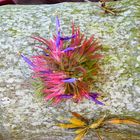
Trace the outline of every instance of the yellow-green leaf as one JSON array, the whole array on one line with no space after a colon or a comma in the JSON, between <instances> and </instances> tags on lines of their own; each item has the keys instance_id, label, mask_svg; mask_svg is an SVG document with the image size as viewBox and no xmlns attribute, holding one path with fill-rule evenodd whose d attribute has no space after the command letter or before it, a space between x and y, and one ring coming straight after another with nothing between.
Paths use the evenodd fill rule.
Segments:
<instances>
[{"instance_id":1,"label":"yellow-green leaf","mask_svg":"<svg viewBox=\"0 0 140 140\"><path fill-rule=\"evenodd\" d=\"M62 128L78 128L79 126L71 124L58 124L57 126L61 127Z\"/></svg>"},{"instance_id":2,"label":"yellow-green leaf","mask_svg":"<svg viewBox=\"0 0 140 140\"><path fill-rule=\"evenodd\" d=\"M84 132L84 131L89 129L89 127L85 127L87 128L78 129L74 132L77 134Z\"/></svg>"},{"instance_id":3,"label":"yellow-green leaf","mask_svg":"<svg viewBox=\"0 0 140 140\"><path fill-rule=\"evenodd\" d=\"M114 118L106 122L113 124L122 124L135 125L140 125L140 121L139 121L132 119L124 119Z\"/></svg>"},{"instance_id":4,"label":"yellow-green leaf","mask_svg":"<svg viewBox=\"0 0 140 140\"><path fill-rule=\"evenodd\" d=\"M106 116L105 114L104 116L95 122L94 122L90 125L91 126L89 127L94 129L100 126L103 122Z\"/></svg>"},{"instance_id":5,"label":"yellow-green leaf","mask_svg":"<svg viewBox=\"0 0 140 140\"><path fill-rule=\"evenodd\" d=\"M73 117L74 118L69 119L69 123L70 122L75 125L80 126L82 127L86 125L86 123L78 119Z\"/></svg>"},{"instance_id":6,"label":"yellow-green leaf","mask_svg":"<svg viewBox=\"0 0 140 140\"><path fill-rule=\"evenodd\" d=\"M84 130L80 133L78 134L74 140L82 140L86 134L87 133L87 129Z\"/></svg>"}]
</instances>

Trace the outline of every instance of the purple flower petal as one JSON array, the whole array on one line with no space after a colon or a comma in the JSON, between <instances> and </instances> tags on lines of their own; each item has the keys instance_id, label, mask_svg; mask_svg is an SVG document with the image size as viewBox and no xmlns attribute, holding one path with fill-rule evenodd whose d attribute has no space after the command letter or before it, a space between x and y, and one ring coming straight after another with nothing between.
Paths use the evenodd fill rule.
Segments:
<instances>
[{"instance_id":1,"label":"purple flower petal","mask_svg":"<svg viewBox=\"0 0 140 140\"><path fill-rule=\"evenodd\" d=\"M105 105L103 103L95 98L94 100L94 98L92 99L96 104L103 105Z\"/></svg>"},{"instance_id":2,"label":"purple flower petal","mask_svg":"<svg viewBox=\"0 0 140 140\"><path fill-rule=\"evenodd\" d=\"M101 95L98 93L90 92L89 95L94 98L97 98Z\"/></svg>"},{"instance_id":3,"label":"purple flower petal","mask_svg":"<svg viewBox=\"0 0 140 140\"><path fill-rule=\"evenodd\" d=\"M60 33L60 23L57 15L56 20L56 24L57 36L56 43L56 47L59 48L60 44L60 38L61 40Z\"/></svg>"},{"instance_id":4,"label":"purple flower petal","mask_svg":"<svg viewBox=\"0 0 140 140\"><path fill-rule=\"evenodd\" d=\"M63 82L68 83L72 83L76 81L76 78L71 78L63 80Z\"/></svg>"},{"instance_id":5,"label":"purple flower petal","mask_svg":"<svg viewBox=\"0 0 140 140\"><path fill-rule=\"evenodd\" d=\"M65 49L62 51L64 52L72 51L76 48L71 47L69 47Z\"/></svg>"},{"instance_id":6,"label":"purple flower petal","mask_svg":"<svg viewBox=\"0 0 140 140\"><path fill-rule=\"evenodd\" d=\"M59 48L60 44L60 36L58 34L56 41L56 47Z\"/></svg>"},{"instance_id":7,"label":"purple flower petal","mask_svg":"<svg viewBox=\"0 0 140 140\"><path fill-rule=\"evenodd\" d=\"M57 32L59 27L60 29L60 24L58 16L56 18L56 22Z\"/></svg>"},{"instance_id":8,"label":"purple flower petal","mask_svg":"<svg viewBox=\"0 0 140 140\"><path fill-rule=\"evenodd\" d=\"M73 35L69 37L60 37L61 40L69 40L76 37L76 35Z\"/></svg>"},{"instance_id":9,"label":"purple flower petal","mask_svg":"<svg viewBox=\"0 0 140 140\"><path fill-rule=\"evenodd\" d=\"M63 99L64 98L65 99L69 99L73 97L73 95L71 94L69 95L59 95L59 97Z\"/></svg>"},{"instance_id":10,"label":"purple flower petal","mask_svg":"<svg viewBox=\"0 0 140 140\"><path fill-rule=\"evenodd\" d=\"M90 94L90 99L95 102L95 103L100 105L104 105L105 104L98 100L97 99L99 95L100 94L96 93L94 94Z\"/></svg>"},{"instance_id":11,"label":"purple flower petal","mask_svg":"<svg viewBox=\"0 0 140 140\"><path fill-rule=\"evenodd\" d=\"M47 73L51 73L51 71L49 70L47 71L40 71L40 73L46 74Z\"/></svg>"},{"instance_id":12,"label":"purple flower petal","mask_svg":"<svg viewBox=\"0 0 140 140\"><path fill-rule=\"evenodd\" d=\"M35 66L28 58L21 54L21 56L24 60L24 61L30 65L30 66L35 67Z\"/></svg>"}]
</instances>

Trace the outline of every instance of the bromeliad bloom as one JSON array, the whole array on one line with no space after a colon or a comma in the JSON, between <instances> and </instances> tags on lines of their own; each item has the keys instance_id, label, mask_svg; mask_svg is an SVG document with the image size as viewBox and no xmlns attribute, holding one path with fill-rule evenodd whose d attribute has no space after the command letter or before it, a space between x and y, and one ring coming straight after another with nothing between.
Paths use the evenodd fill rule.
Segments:
<instances>
[{"instance_id":1,"label":"bromeliad bloom","mask_svg":"<svg viewBox=\"0 0 140 140\"><path fill-rule=\"evenodd\" d=\"M99 69L99 61L102 56L98 51L101 50L101 46L98 41L94 39L94 36L92 36L88 39L81 33L79 28L75 29L74 24L72 24L72 36L62 36L61 34L60 23L58 17L56 19L56 28L57 34L52 38L54 39L47 40L41 37L37 36L31 37L47 46L46 47L38 46L38 48L42 49L44 53L33 56L29 60L25 55L21 55L24 60L28 63L30 67L34 72L33 78L37 78L42 84L41 92L44 97L47 101L50 100L55 104L60 102L64 100L71 99L75 102L80 102L85 98L91 100L100 105L105 105L100 101L98 99L100 95L97 93L91 93L92 85L95 81L94 77L96 77L98 73Z\"/></svg>"}]
</instances>

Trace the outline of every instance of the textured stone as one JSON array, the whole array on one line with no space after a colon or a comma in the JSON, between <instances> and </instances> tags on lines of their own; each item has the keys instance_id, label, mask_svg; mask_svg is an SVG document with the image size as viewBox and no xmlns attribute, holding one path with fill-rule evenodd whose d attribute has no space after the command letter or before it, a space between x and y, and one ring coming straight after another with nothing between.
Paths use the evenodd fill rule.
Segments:
<instances>
[{"instance_id":1,"label":"textured stone","mask_svg":"<svg viewBox=\"0 0 140 140\"><path fill-rule=\"evenodd\" d=\"M2 137L6 140L59 140L65 139L72 140L74 135L71 131L65 131L54 126L58 119L62 116L66 118L70 116L69 109L86 115L89 117L97 117L102 112L107 112L111 114L122 115L128 115L140 119L140 72L139 67L134 67L140 65L139 56L139 38L140 36L139 31L140 27L139 16L140 15L138 2L139 0L125 0L115 3L110 3L108 4L120 9L125 9L123 12L116 16L108 14L103 14L103 11L99 7L99 3L64 3L55 5L29 6L4 6L0 8L0 66L0 91L1 117L2 117L0 138ZM34 95L34 89L31 85L32 80L31 77L31 71L27 65L18 55L19 51L29 56L36 52L36 50L32 47L40 44L29 37L33 34L38 34L43 37L50 38L55 31L55 15L59 15L63 32L68 36L70 32L71 20L75 21L76 26L80 26L82 31L88 36L95 34L95 38L99 38L104 47L103 52L105 56L102 67L103 71L101 77L99 77L98 81L93 84L94 90L99 92L105 96L103 100L106 105L104 107L97 105L90 101L86 100L79 104L73 103L70 100L55 107L50 105ZM90 135L87 139L92 139ZM138 140L138 138L133 139Z\"/></svg>"}]
</instances>

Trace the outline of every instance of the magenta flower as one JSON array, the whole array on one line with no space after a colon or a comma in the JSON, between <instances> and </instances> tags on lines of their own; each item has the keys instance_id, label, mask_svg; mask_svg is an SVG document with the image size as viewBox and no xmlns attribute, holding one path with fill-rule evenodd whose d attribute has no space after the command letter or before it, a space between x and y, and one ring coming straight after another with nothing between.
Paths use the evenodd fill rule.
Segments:
<instances>
[{"instance_id":1,"label":"magenta flower","mask_svg":"<svg viewBox=\"0 0 140 140\"><path fill-rule=\"evenodd\" d=\"M83 100L83 98L85 98L93 101L97 104L101 105L105 105L100 101L98 100L99 94L97 93L91 93L92 85L95 81L94 77L98 75L99 69L99 62L103 55L99 54L98 50L101 50L101 46L99 45L98 41L94 39L94 36L92 36L88 39L84 37L84 34L81 34L80 29L75 29L74 24L72 26L72 34L70 37L66 36L61 36L60 23L60 22L57 16L56 21L56 34L53 39L48 40L41 37L37 37L33 36L34 39L44 44L47 47L38 46L38 48L42 49L42 53L31 57L31 60L26 57L23 55L21 55L22 57L29 65L34 72L34 74L33 78L37 79L41 82L43 87L41 91L46 101L51 100L55 104L59 103L68 99L72 99L75 102L79 102Z\"/></svg>"}]
</instances>

